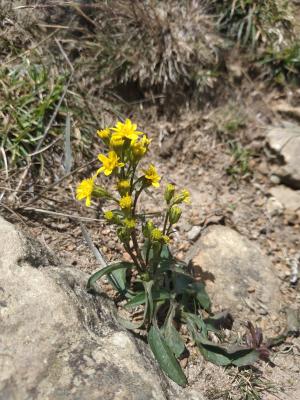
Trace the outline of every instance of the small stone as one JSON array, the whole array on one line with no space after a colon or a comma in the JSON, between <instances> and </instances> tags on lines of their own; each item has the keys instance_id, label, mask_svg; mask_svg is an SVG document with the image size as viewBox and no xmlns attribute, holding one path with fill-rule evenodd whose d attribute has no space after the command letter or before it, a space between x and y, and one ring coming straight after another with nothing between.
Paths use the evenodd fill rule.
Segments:
<instances>
[{"instance_id":1,"label":"small stone","mask_svg":"<svg viewBox=\"0 0 300 400\"><path fill-rule=\"evenodd\" d=\"M272 217L280 215L282 215L284 208L280 201L273 197L270 197L267 201L266 205L266 209L269 216Z\"/></svg>"},{"instance_id":2,"label":"small stone","mask_svg":"<svg viewBox=\"0 0 300 400\"><path fill-rule=\"evenodd\" d=\"M280 177L274 174L272 174L270 178L270 181L274 184L279 185L281 181Z\"/></svg>"},{"instance_id":3,"label":"small stone","mask_svg":"<svg viewBox=\"0 0 300 400\"><path fill-rule=\"evenodd\" d=\"M248 289L248 293L254 293L255 292L255 288L253 287L249 287Z\"/></svg>"},{"instance_id":4,"label":"small stone","mask_svg":"<svg viewBox=\"0 0 300 400\"><path fill-rule=\"evenodd\" d=\"M199 226L193 226L191 230L187 233L187 236L190 241L195 241L200 236L202 228Z\"/></svg>"},{"instance_id":5,"label":"small stone","mask_svg":"<svg viewBox=\"0 0 300 400\"><path fill-rule=\"evenodd\" d=\"M258 311L259 314L264 316L268 314L268 311L267 310L263 308L259 308Z\"/></svg>"},{"instance_id":6,"label":"small stone","mask_svg":"<svg viewBox=\"0 0 300 400\"><path fill-rule=\"evenodd\" d=\"M183 358L183 359L179 361L181 366L183 369L186 368L186 367L188 363L188 358L186 357L187 358Z\"/></svg>"},{"instance_id":7,"label":"small stone","mask_svg":"<svg viewBox=\"0 0 300 400\"><path fill-rule=\"evenodd\" d=\"M116 247L116 243L112 240L109 240L107 244L107 245L110 249L114 249Z\"/></svg>"},{"instance_id":8,"label":"small stone","mask_svg":"<svg viewBox=\"0 0 300 400\"><path fill-rule=\"evenodd\" d=\"M131 257L126 251L124 254L123 252L123 257L122 257L124 261L128 262L132 261Z\"/></svg>"}]
</instances>

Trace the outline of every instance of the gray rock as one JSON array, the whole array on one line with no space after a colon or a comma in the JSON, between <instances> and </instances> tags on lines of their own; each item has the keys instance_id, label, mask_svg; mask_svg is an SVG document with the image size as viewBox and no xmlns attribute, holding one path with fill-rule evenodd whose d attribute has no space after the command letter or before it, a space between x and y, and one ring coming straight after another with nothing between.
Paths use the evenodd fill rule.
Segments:
<instances>
[{"instance_id":1,"label":"gray rock","mask_svg":"<svg viewBox=\"0 0 300 400\"><path fill-rule=\"evenodd\" d=\"M287 122L283 122L282 126L272 127L269 132L267 138L270 147L280 155L284 162L284 166L275 173L280 176L282 182L296 189L300 189L300 126L298 125Z\"/></svg>"},{"instance_id":2,"label":"gray rock","mask_svg":"<svg viewBox=\"0 0 300 400\"><path fill-rule=\"evenodd\" d=\"M147 345L119 326L115 318L114 304L100 292L96 295L88 294L85 288L88 276L81 271L62 265L39 245L21 234L12 225L0 218L0 324L1 328L0 343L0 400L29 400L33 399L52 400L101 400L152 400L179 399L184 398L196 400L204 399L201 395L184 390L169 382L161 372L150 353Z\"/></svg>"},{"instance_id":3,"label":"gray rock","mask_svg":"<svg viewBox=\"0 0 300 400\"><path fill-rule=\"evenodd\" d=\"M188 240L193 241L194 241L199 237L201 233L201 229L203 229L199 226L193 226L191 230L187 233Z\"/></svg>"},{"instance_id":4,"label":"gray rock","mask_svg":"<svg viewBox=\"0 0 300 400\"><path fill-rule=\"evenodd\" d=\"M276 198L272 197L270 197L267 201L266 205L266 209L269 216L272 217L276 216L277 215L282 215L283 213L284 208L281 202L279 202Z\"/></svg>"},{"instance_id":5,"label":"gray rock","mask_svg":"<svg viewBox=\"0 0 300 400\"><path fill-rule=\"evenodd\" d=\"M294 213L297 214L298 212L300 217L300 191L293 190L289 188L282 185L278 186L270 189L270 193L276 201L280 203L285 210L290 213Z\"/></svg>"},{"instance_id":6,"label":"gray rock","mask_svg":"<svg viewBox=\"0 0 300 400\"><path fill-rule=\"evenodd\" d=\"M258 246L228 227L218 225L214 225L203 231L200 239L196 242L188 253L186 261L192 264L195 272L205 281L208 292L213 301L213 304L223 309L229 309L234 313L239 310L241 304L246 306L257 313L263 314L263 310L272 313L277 313L280 308L280 299L279 280L274 274L270 261L261 251Z\"/></svg>"}]
</instances>

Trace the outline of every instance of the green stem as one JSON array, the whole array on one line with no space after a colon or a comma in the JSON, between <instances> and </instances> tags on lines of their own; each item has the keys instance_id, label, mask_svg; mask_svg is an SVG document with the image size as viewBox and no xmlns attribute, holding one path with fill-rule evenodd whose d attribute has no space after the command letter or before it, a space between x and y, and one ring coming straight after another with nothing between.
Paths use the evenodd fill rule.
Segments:
<instances>
[{"instance_id":1,"label":"green stem","mask_svg":"<svg viewBox=\"0 0 300 400\"><path fill-rule=\"evenodd\" d=\"M149 238L148 241L149 239L147 248L146 253L146 267L147 267L149 262L149 258L151 247L151 242Z\"/></svg>"},{"instance_id":2,"label":"green stem","mask_svg":"<svg viewBox=\"0 0 300 400\"><path fill-rule=\"evenodd\" d=\"M170 211L169 207L166 212L165 218L164 221L163 233L164 235L166 234L166 230L169 214L169 209Z\"/></svg>"},{"instance_id":3,"label":"green stem","mask_svg":"<svg viewBox=\"0 0 300 400\"><path fill-rule=\"evenodd\" d=\"M131 233L132 243L133 241L133 247L135 251L140 264L142 268L142 269L146 269L146 265L141 253L138 243L135 228Z\"/></svg>"}]
</instances>

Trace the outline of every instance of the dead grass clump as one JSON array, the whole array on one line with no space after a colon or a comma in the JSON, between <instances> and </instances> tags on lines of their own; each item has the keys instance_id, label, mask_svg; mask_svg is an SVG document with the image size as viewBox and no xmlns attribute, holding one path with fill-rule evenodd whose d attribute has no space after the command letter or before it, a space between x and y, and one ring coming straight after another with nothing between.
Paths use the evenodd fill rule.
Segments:
<instances>
[{"instance_id":1,"label":"dead grass clump","mask_svg":"<svg viewBox=\"0 0 300 400\"><path fill-rule=\"evenodd\" d=\"M228 0L222 1L218 0L214 0L216 11L219 16L218 25L221 32L226 34L230 38L244 46L252 46L254 49L262 45L263 47L270 46L278 49L289 41L293 32L293 16L289 1L283 0Z\"/></svg>"},{"instance_id":2,"label":"dead grass clump","mask_svg":"<svg viewBox=\"0 0 300 400\"><path fill-rule=\"evenodd\" d=\"M125 0L109 0L104 2L95 0L81 6L72 4L68 6L77 17L72 22L71 29L65 30L66 40L72 39L69 47L73 46L74 59L83 76L93 76L93 82L101 88L111 89L129 82L135 82L143 89L156 88L161 92L177 86L196 84L201 87L212 84L214 77L213 71L217 68L219 61L219 50L222 45L222 41L214 32L214 20L207 14L206 0L191 0L184 2L180 2L173 0L166 2L155 0L151 1ZM76 40L75 32L81 43L77 48L77 55L74 49ZM50 8L45 17L49 20Z\"/></svg>"}]
</instances>

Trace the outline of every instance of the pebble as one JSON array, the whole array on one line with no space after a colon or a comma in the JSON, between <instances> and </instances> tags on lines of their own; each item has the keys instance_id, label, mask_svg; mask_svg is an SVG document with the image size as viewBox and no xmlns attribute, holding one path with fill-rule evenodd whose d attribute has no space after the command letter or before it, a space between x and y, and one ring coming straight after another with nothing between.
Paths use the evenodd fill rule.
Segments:
<instances>
[{"instance_id":1,"label":"pebble","mask_svg":"<svg viewBox=\"0 0 300 400\"><path fill-rule=\"evenodd\" d=\"M270 178L270 181L274 184L279 185L281 182L281 180L279 176L274 174L272 174Z\"/></svg>"},{"instance_id":2,"label":"pebble","mask_svg":"<svg viewBox=\"0 0 300 400\"><path fill-rule=\"evenodd\" d=\"M201 232L201 227L199 226L193 226L191 230L187 233L187 236L190 241L194 241L200 236Z\"/></svg>"},{"instance_id":3,"label":"pebble","mask_svg":"<svg viewBox=\"0 0 300 400\"><path fill-rule=\"evenodd\" d=\"M124 254L123 252L123 257L122 257L124 261L128 262L132 261L131 257L126 251Z\"/></svg>"},{"instance_id":4,"label":"pebble","mask_svg":"<svg viewBox=\"0 0 300 400\"><path fill-rule=\"evenodd\" d=\"M183 369L186 368L188 362L188 358L185 358L179 361L181 366Z\"/></svg>"},{"instance_id":5,"label":"pebble","mask_svg":"<svg viewBox=\"0 0 300 400\"><path fill-rule=\"evenodd\" d=\"M107 246L111 249L115 249L116 245L116 244L113 240L109 240L107 244Z\"/></svg>"}]
</instances>

